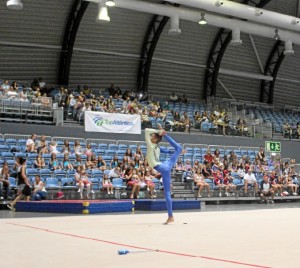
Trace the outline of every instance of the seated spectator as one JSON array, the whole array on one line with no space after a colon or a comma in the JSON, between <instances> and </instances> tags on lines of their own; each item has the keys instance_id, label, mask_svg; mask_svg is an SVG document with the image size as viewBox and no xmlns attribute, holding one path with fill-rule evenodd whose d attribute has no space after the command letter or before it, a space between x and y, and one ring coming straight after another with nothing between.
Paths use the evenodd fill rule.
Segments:
<instances>
[{"instance_id":1,"label":"seated spectator","mask_svg":"<svg viewBox=\"0 0 300 268\"><path fill-rule=\"evenodd\" d=\"M64 140L64 144L61 150L61 153L64 154L71 154L71 149L69 143L69 141L68 140Z\"/></svg>"},{"instance_id":2,"label":"seated spectator","mask_svg":"<svg viewBox=\"0 0 300 268\"><path fill-rule=\"evenodd\" d=\"M138 197L139 199L139 194L141 186L140 182L141 182L140 176L137 169L135 167L132 171L131 181L132 191L130 197L132 199L133 199L135 195L137 199ZM127 185L131 185L128 182L127 180Z\"/></svg>"},{"instance_id":3,"label":"seated spectator","mask_svg":"<svg viewBox=\"0 0 300 268\"><path fill-rule=\"evenodd\" d=\"M147 186L147 191L149 192L150 198L156 198L155 191L155 185L152 181L152 179L155 177L151 175L149 170L146 170L145 174L144 175L144 179Z\"/></svg>"},{"instance_id":4,"label":"seated spectator","mask_svg":"<svg viewBox=\"0 0 300 268\"><path fill-rule=\"evenodd\" d=\"M255 190L255 194L257 194L258 190L258 184L255 176L254 173L253 173L251 168L248 168L248 170L246 174L244 176L244 190L246 197L248 194L248 187L249 185L253 185Z\"/></svg>"},{"instance_id":5,"label":"seated spectator","mask_svg":"<svg viewBox=\"0 0 300 268\"><path fill-rule=\"evenodd\" d=\"M270 183L269 184L269 179L267 175L266 174L263 178L263 180L260 185L260 193L261 203L266 202L268 201L268 197L271 197L270 203L274 203L273 198L274 200L274 192Z\"/></svg>"},{"instance_id":6,"label":"seated spectator","mask_svg":"<svg viewBox=\"0 0 300 268\"><path fill-rule=\"evenodd\" d=\"M180 157L177 161L177 163L175 165L175 170L176 172L180 172L181 173L186 171L186 168L184 163L183 163L181 158Z\"/></svg>"},{"instance_id":7,"label":"seated spectator","mask_svg":"<svg viewBox=\"0 0 300 268\"><path fill-rule=\"evenodd\" d=\"M103 171L105 171L107 167L106 168L106 163L103 159L102 156L98 156L96 167L100 170Z\"/></svg>"},{"instance_id":8,"label":"seated spectator","mask_svg":"<svg viewBox=\"0 0 300 268\"><path fill-rule=\"evenodd\" d=\"M226 185L223 184L223 177L221 172L220 171L216 171L214 174L214 186L218 187L219 189L219 197L222 197L222 188L223 188L227 189ZM227 191L226 192L227 194Z\"/></svg>"},{"instance_id":9,"label":"seated spectator","mask_svg":"<svg viewBox=\"0 0 300 268\"><path fill-rule=\"evenodd\" d=\"M261 163L266 161L266 157L265 152L263 147L261 145L259 152L258 150L257 156Z\"/></svg>"},{"instance_id":10,"label":"seated spectator","mask_svg":"<svg viewBox=\"0 0 300 268\"><path fill-rule=\"evenodd\" d=\"M36 134L32 134L31 137L32 138L29 138L26 142L26 152L31 153L37 152L36 145L35 146L35 141L37 137Z\"/></svg>"},{"instance_id":11,"label":"seated spectator","mask_svg":"<svg viewBox=\"0 0 300 268\"><path fill-rule=\"evenodd\" d=\"M93 161L92 156L88 156L86 161L85 165L87 169L94 169L95 168L97 164Z\"/></svg>"},{"instance_id":12,"label":"seated spectator","mask_svg":"<svg viewBox=\"0 0 300 268\"><path fill-rule=\"evenodd\" d=\"M80 199L83 199L83 192L85 186L87 190L86 195L86 199L90 199L91 188L91 184L89 180L88 179L88 174L85 169L81 168L80 169L80 175L79 177L77 176L78 181L77 182L79 187Z\"/></svg>"},{"instance_id":13,"label":"seated spectator","mask_svg":"<svg viewBox=\"0 0 300 268\"><path fill-rule=\"evenodd\" d=\"M185 94L184 93L180 99L181 102L187 104L188 102L187 98Z\"/></svg>"},{"instance_id":14,"label":"seated spectator","mask_svg":"<svg viewBox=\"0 0 300 268\"><path fill-rule=\"evenodd\" d=\"M93 151L91 147L91 144L87 144L85 151L84 149L84 153L88 158L88 156L92 156L93 155Z\"/></svg>"},{"instance_id":15,"label":"seated spectator","mask_svg":"<svg viewBox=\"0 0 300 268\"><path fill-rule=\"evenodd\" d=\"M64 159L63 157L62 165L61 165L64 170L72 170L73 168L73 166L69 160L69 158L68 154L64 154Z\"/></svg>"},{"instance_id":16,"label":"seated spectator","mask_svg":"<svg viewBox=\"0 0 300 268\"><path fill-rule=\"evenodd\" d=\"M210 188L208 183L206 182L205 181L204 177L203 177L201 168L198 167L195 174L193 176L194 184L199 187L198 194L197 196L200 198L202 193L203 189L207 189L208 195L209 198L210 196Z\"/></svg>"},{"instance_id":17,"label":"seated spectator","mask_svg":"<svg viewBox=\"0 0 300 268\"><path fill-rule=\"evenodd\" d=\"M292 136L292 128L288 122L285 122L283 126L283 133L284 137L291 138Z\"/></svg>"},{"instance_id":18,"label":"seated spectator","mask_svg":"<svg viewBox=\"0 0 300 268\"><path fill-rule=\"evenodd\" d=\"M50 144L49 149L50 147L50 151L51 155L52 153L56 154L60 152L57 150L57 143L54 141L53 140Z\"/></svg>"},{"instance_id":19,"label":"seated spectator","mask_svg":"<svg viewBox=\"0 0 300 268\"><path fill-rule=\"evenodd\" d=\"M44 182L41 179L39 175L38 175L36 176L35 177L35 181L33 187L32 200L35 201L45 200L47 196L47 191L46 191Z\"/></svg>"},{"instance_id":20,"label":"seated spectator","mask_svg":"<svg viewBox=\"0 0 300 268\"><path fill-rule=\"evenodd\" d=\"M140 160L141 159L144 159L144 156L141 150L141 147L138 145L136 148L136 152L135 150L134 156L138 156Z\"/></svg>"},{"instance_id":21,"label":"seated spectator","mask_svg":"<svg viewBox=\"0 0 300 268\"><path fill-rule=\"evenodd\" d=\"M298 185L295 183L294 182L290 172L289 172L287 176L286 174L286 177L287 187L291 190L293 195L297 195L297 193L299 185Z\"/></svg>"},{"instance_id":22,"label":"seated spectator","mask_svg":"<svg viewBox=\"0 0 300 268\"><path fill-rule=\"evenodd\" d=\"M107 190L107 194L113 194L113 186L108 174L104 174L102 181L102 187Z\"/></svg>"},{"instance_id":23,"label":"seated spectator","mask_svg":"<svg viewBox=\"0 0 300 268\"><path fill-rule=\"evenodd\" d=\"M73 163L73 168L77 170L77 167L82 166L84 168L86 168L83 162L82 161L81 156L78 154L77 153L75 161Z\"/></svg>"},{"instance_id":24,"label":"seated spectator","mask_svg":"<svg viewBox=\"0 0 300 268\"><path fill-rule=\"evenodd\" d=\"M9 185L10 187L9 179L10 175L8 163L5 161L3 164L2 168L0 168L0 200L7 199L9 195Z\"/></svg>"},{"instance_id":25,"label":"seated spectator","mask_svg":"<svg viewBox=\"0 0 300 268\"><path fill-rule=\"evenodd\" d=\"M272 189L276 195L279 194L282 196L283 196L282 189L283 189L282 184L278 183L278 177L275 170L273 170L270 175L269 180L269 181L271 185Z\"/></svg>"},{"instance_id":26,"label":"seated spectator","mask_svg":"<svg viewBox=\"0 0 300 268\"><path fill-rule=\"evenodd\" d=\"M110 169L112 169L117 167L121 164L120 163L117 155L116 154L113 156L113 160L112 158L110 165Z\"/></svg>"},{"instance_id":27,"label":"seated spectator","mask_svg":"<svg viewBox=\"0 0 300 268\"><path fill-rule=\"evenodd\" d=\"M45 165L45 161L41 154L38 154L35 161L34 162L34 167L38 169L42 169L45 168L46 164Z\"/></svg>"},{"instance_id":28,"label":"seated spectator","mask_svg":"<svg viewBox=\"0 0 300 268\"><path fill-rule=\"evenodd\" d=\"M8 91L10 87L9 82L8 80L4 80L4 81L0 88L0 93L3 95L5 95L7 91Z\"/></svg>"},{"instance_id":29,"label":"seated spectator","mask_svg":"<svg viewBox=\"0 0 300 268\"><path fill-rule=\"evenodd\" d=\"M225 195L228 196L230 195L230 192L232 192L232 195L233 196L236 194L234 193L236 190L236 186L237 185L233 184L233 178L232 178L227 170L224 170L223 184L225 185ZM235 191L233 192L231 191Z\"/></svg>"},{"instance_id":30,"label":"seated spectator","mask_svg":"<svg viewBox=\"0 0 300 268\"><path fill-rule=\"evenodd\" d=\"M77 139L75 142L74 148L74 152L76 155L80 155L83 154L83 148L81 146L79 141Z\"/></svg>"},{"instance_id":31,"label":"seated spectator","mask_svg":"<svg viewBox=\"0 0 300 268\"><path fill-rule=\"evenodd\" d=\"M213 163L213 159L214 159L213 155L211 154L211 150L207 150L206 154L204 156L204 160L209 163Z\"/></svg>"},{"instance_id":32,"label":"seated spectator","mask_svg":"<svg viewBox=\"0 0 300 268\"><path fill-rule=\"evenodd\" d=\"M142 122L141 123L142 127L145 128L151 128L152 126L151 122L150 120L146 109L145 108L142 112L141 119Z\"/></svg>"},{"instance_id":33,"label":"seated spectator","mask_svg":"<svg viewBox=\"0 0 300 268\"><path fill-rule=\"evenodd\" d=\"M169 99L170 102L177 102L178 101L178 97L175 93L174 91L173 91L170 96Z\"/></svg>"},{"instance_id":34,"label":"seated spectator","mask_svg":"<svg viewBox=\"0 0 300 268\"><path fill-rule=\"evenodd\" d=\"M42 154L47 154L49 152L48 149L48 145L46 140L46 136L44 135L42 135L40 139L40 141L38 141L37 146L37 153Z\"/></svg>"},{"instance_id":35,"label":"seated spectator","mask_svg":"<svg viewBox=\"0 0 300 268\"><path fill-rule=\"evenodd\" d=\"M131 165L134 166L132 167L138 169L139 170L141 166L140 165L140 160L139 156L135 156L132 162L131 161Z\"/></svg>"},{"instance_id":36,"label":"seated spectator","mask_svg":"<svg viewBox=\"0 0 300 268\"><path fill-rule=\"evenodd\" d=\"M121 173L120 166L119 168L118 166L110 170L110 172L108 174L110 179L116 178L120 178L121 177Z\"/></svg>"},{"instance_id":37,"label":"seated spectator","mask_svg":"<svg viewBox=\"0 0 300 268\"><path fill-rule=\"evenodd\" d=\"M27 91L26 87L23 87L21 92L19 94L19 99L22 101L28 101L28 98Z\"/></svg>"},{"instance_id":38,"label":"seated spectator","mask_svg":"<svg viewBox=\"0 0 300 268\"><path fill-rule=\"evenodd\" d=\"M57 154L53 153L52 152L50 161L49 165L51 170L61 169L61 166L60 166L58 161L56 157L56 155Z\"/></svg>"}]
</instances>

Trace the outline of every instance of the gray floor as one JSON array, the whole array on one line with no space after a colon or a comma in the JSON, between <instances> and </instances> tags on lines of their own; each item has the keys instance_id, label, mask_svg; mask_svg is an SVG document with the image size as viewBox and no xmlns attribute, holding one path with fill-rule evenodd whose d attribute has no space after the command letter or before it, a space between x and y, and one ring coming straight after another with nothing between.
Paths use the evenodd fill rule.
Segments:
<instances>
[{"instance_id":1,"label":"gray floor","mask_svg":"<svg viewBox=\"0 0 300 268\"><path fill-rule=\"evenodd\" d=\"M284 203L266 204L259 204L255 203L245 204L227 204L213 205L215 204L208 205L202 204L201 211L205 212L228 211L245 211L262 210L277 209L300 208L300 202L282 202ZM42 217L40 218L49 217L63 217L78 216L78 214L51 213L44 213L22 212L15 212L5 209L0 211L0 219L5 219L5 218L9 219L18 218L31 218ZM166 213L165 211L157 212L136 211L135 214L139 214ZM195 212L199 212L199 210L188 210L179 212L181 213L188 212L186 213ZM130 213L103 213L103 215L117 214L121 215L123 214L125 215ZM176 211L173 212L176 214Z\"/></svg>"}]
</instances>

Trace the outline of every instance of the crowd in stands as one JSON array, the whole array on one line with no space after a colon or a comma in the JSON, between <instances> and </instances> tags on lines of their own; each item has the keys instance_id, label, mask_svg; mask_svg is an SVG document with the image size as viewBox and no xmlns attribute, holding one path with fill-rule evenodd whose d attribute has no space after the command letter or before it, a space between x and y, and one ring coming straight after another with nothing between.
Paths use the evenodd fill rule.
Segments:
<instances>
[{"instance_id":1,"label":"crowd in stands","mask_svg":"<svg viewBox=\"0 0 300 268\"><path fill-rule=\"evenodd\" d=\"M34 134L19 146L9 146L11 152L3 152L0 161L0 193L1 199L9 197L10 177L16 177L20 159L26 159L26 173L33 187L33 200L38 200L46 198L49 178L56 178L58 175L71 178L71 183L77 187L80 197L89 199L94 190L101 189L110 196L114 193L114 179L121 179L123 184L130 192L130 198L139 198L141 189L147 193L148 198L156 198L156 191L160 187L162 179L158 173L149 166L145 158L146 146L106 144L83 143L78 141L70 142L66 139L62 142L47 139L44 135L37 140L37 136ZM275 195L284 196L289 194L297 196L299 189L299 183L295 169L295 160L284 161L277 155L267 156L263 148L257 151L249 150L232 150L216 149L212 152L209 148L185 148L186 153L180 157L173 171L182 176L182 183L193 183L197 188L197 196L202 198L204 189L208 197L213 196L214 190L218 192L219 197L237 195L241 194L239 189L243 189L243 195L247 196L250 189L264 200L269 196L273 199ZM161 154L161 159L166 159L168 154ZM98 183L96 189L93 183Z\"/></svg>"},{"instance_id":2,"label":"crowd in stands","mask_svg":"<svg viewBox=\"0 0 300 268\"><path fill-rule=\"evenodd\" d=\"M56 105L64 108L64 119L70 117L83 123L85 111L98 111L112 113L139 114L142 120L142 127L156 127L156 123L162 124L168 131L190 132L191 129L214 134L227 135L235 135L250 136L251 132L245 117L233 121L228 115L227 111L221 107L215 107L211 110L203 103L196 103L188 100L185 94L179 96L174 92L171 93L168 99L150 100L145 92L136 92L132 90L122 90L112 84L104 91L96 92L86 85L82 89L79 85L75 90L70 90L61 86L55 95L51 94L52 87L48 87L45 81L41 78L35 78L29 87L26 83L18 83L15 81L11 83L7 80L0 80L0 100L8 100L41 105L47 107L52 107L52 102ZM300 139L300 117L293 115L286 115L279 112L273 113L269 111L264 112L257 109L251 112L255 113L255 118L262 118L266 122L273 122L273 128L275 133L282 133L285 138L294 139Z\"/></svg>"},{"instance_id":3,"label":"crowd in stands","mask_svg":"<svg viewBox=\"0 0 300 268\"><path fill-rule=\"evenodd\" d=\"M180 158L175 168L175 172L182 172L183 181L193 181L198 188L198 197L202 197L202 190L207 189L207 196L210 197L211 195L210 191L213 189L218 191L220 197L224 196L236 195L238 188L243 188L244 196L248 196L249 189L253 188L254 192L256 196L261 196L263 202L266 196L270 196L272 202L275 195L284 196L289 194L298 195L299 187L299 181L296 172L294 168L295 160L283 162L276 154L267 157L262 146L259 151L255 152L235 152L234 150L221 153L221 150L217 149L212 152L208 149L203 156L194 152L193 164L188 157L184 164ZM267 187L266 183L270 184Z\"/></svg>"}]
</instances>

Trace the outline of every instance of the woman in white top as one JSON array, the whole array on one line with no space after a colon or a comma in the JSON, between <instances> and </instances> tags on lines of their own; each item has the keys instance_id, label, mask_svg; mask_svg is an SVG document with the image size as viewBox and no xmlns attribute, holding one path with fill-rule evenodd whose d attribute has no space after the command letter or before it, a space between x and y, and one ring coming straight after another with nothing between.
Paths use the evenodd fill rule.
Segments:
<instances>
[{"instance_id":1,"label":"woman in white top","mask_svg":"<svg viewBox=\"0 0 300 268\"><path fill-rule=\"evenodd\" d=\"M39 175L38 174L35 178L34 187L32 198L33 201L36 201L45 200L47 196L47 191L46 191L44 183L41 179Z\"/></svg>"},{"instance_id":2,"label":"woman in white top","mask_svg":"<svg viewBox=\"0 0 300 268\"><path fill-rule=\"evenodd\" d=\"M210 197L210 188L208 183L206 182L205 181L204 177L202 173L202 169L201 168L197 168L196 172L193 176L193 178L195 185L199 187L198 193L198 197L201 197L201 195L203 188L206 188L208 193L208 197Z\"/></svg>"}]
</instances>

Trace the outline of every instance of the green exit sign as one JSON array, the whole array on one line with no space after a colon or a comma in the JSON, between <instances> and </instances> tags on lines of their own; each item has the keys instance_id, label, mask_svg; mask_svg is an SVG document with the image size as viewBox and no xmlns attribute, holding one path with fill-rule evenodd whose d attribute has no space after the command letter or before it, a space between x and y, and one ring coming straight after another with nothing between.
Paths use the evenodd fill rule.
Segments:
<instances>
[{"instance_id":1,"label":"green exit sign","mask_svg":"<svg viewBox=\"0 0 300 268\"><path fill-rule=\"evenodd\" d=\"M265 144L265 150L268 152L275 152L273 153L281 152L281 143L279 142L266 141Z\"/></svg>"}]
</instances>

